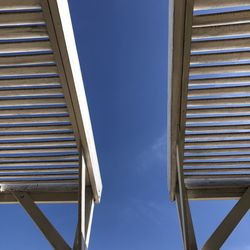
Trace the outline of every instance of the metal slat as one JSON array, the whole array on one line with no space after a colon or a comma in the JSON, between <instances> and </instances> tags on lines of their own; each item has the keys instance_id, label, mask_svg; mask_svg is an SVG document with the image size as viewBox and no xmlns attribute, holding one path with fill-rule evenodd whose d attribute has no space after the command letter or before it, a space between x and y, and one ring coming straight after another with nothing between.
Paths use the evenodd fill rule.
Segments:
<instances>
[{"instance_id":1,"label":"metal slat","mask_svg":"<svg viewBox=\"0 0 250 250\"><path fill-rule=\"evenodd\" d=\"M209 79L191 80L189 82L189 89L201 89L220 88L226 88L235 87L246 86L250 86L250 77L235 77L233 78L229 77L231 78L227 78Z\"/></svg>"},{"instance_id":2,"label":"metal slat","mask_svg":"<svg viewBox=\"0 0 250 250\"><path fill-rule=\"evenodd\" d=\"M46 39L48 39L48 35L46 27L40 26L36 26L32 27L27 27L7 28L1 28L0 31L0 41L27 40Z\"/></svg>"},{"instance_id":3,"label":"metal slat","mask_svg":"<svg viewBox=\"0 0 250 250\"><path fill-rule=\"evenodd\" d=\"M22 179L38 179L38 177L41 181L43 179L60 178L76 178L78 175L78 173L62 173L58 174L52 173L40 174L36 173L34 174L26 174L10 175L6 174L4 175L0 175L0 183L3 180L7 179L11 180L11 179L15 180Z\"/></svg>"},{"instance_id":4,"label":"metal slat","mask_svg":"<svg viewBox=\"0 0 250 250\"><path fill-rule=\"evenodd\" d=\"M7 109L20 109L45 108L51 108L66 107L66 103L64 98L60 98L52 99L45 98L43 99L33 99L27 100L29 99L17 100L0 100L0 110Z\"/></svg>"},{"instance_id":5,"label":"metal slat","mask_svg":"<svg viewBox=\"0 0 250 250\"><path fill-rule=\"evenodd\" d=\"M191 169L191 168L195 170L195 169L208 168L214 168L212 169L220 168L224 168L228 169L235 168L249 168L250 166L250 162L234 162L230 163L230 162L225 163L221 162L219 163L186 163L184 164L184 168L188 168Z\"/></svg>"},{"instance_id":6,"label":"metal slat","mask_svg":"<svg viewBox=\"0 0 250 250\"><path fill-rule=\"evenodd\" d=\"M41 9L40 2L39 0L25 0L19 1L21 0L1 0L0 5L0 11L15 11L32 10L39 10Z\"/></svg>"},{"instance_id":7,"label":"metal slat","mask_svg":"<svg viewBox=\"0 0 250 250\"><path fill-rule=\"evenodd\" d=\"M55 65L55 63L54 56L51 54L43 54L41 55L32 55L20 56L16 56L0 57L0 68L3 67L15 67L20 66L18 67L26 66L30 66L49 65Z\"/></svg>"},{"instance_id":8,"label":"metal slat","mask_svg":"<svg viewBox=\"0 0 250 250\"><path fill-rule=\"evenodd\" d=\"M17 53L21 54L34 53L51 53L52 51L51 45L49 41L33 41L31 42L20 42L16 43L12 42L11 44L9 43L0 43L0 55L13 54L17 54Z\"/></svg>"},{"instance_id":9,"label":"metal slat","mask_svg":"<svg viewBox=\"0 0 250 250\"><path fill-rule=\"evenodd\" d=\"M230 117L222 117L224 118L218 117L214 117L212 118L201 118L187 119L186 122L186 127L190 127L205 126L219 126L236 125L234 126L241 125L250 125L250 117L237 117L237 119Z\"/></svg>"},{"instance_id":10,"label":"metal slat","mask_svg":"<svg viewBox=\"0 0 250 250\"><path fill-rule=\"evenodd\" d=\"M199 173L206 172L204 173L217 172L249 172L250 170L250 168L245 168L239 167L241 168L202 168L188 169L184 169L184 172L189 173L197 173L195 172Z\"/></svg>"},{"instance_id":11,"label":"metal slat","mask_svg":"<svg viewBox=\"0 0 250 250\"><path fill-rule=\"evenodd\" d=\"M41 156L39 157L48 156L61 156L74 155L78 155L78 150L73 148L62 148L58 149L32 149L8 150L1 150L0 153L0 157L6 157L4 158L13 157L27 157Z\"/></svg>"},{"instance_id":12,"label":"metal slat","mask_svg":"<svg viewBox=\"0 0 250 250\"><path fill-rule=\"evenodd\" d=\"M62 125L71 125L70 119L67 117L53 117L49 118L26 118L18 119L20 118L14 119L0 119L0 127L10 127L29 126L37 126Z\"/></svg>"},{"instance_id":13,"label":"metal slat","mask_svg":"<svg viewBox=\"0 0 250 250\"><path fill-rule=\"evenodd\" d=\"M62 142L49 142L31 143L30 142L24 143L0 143L0 150L8 150L27 149L47 149L72 148L76 148L77 146L75 141L66 141ZM1 168L1 164L0 166Z\"/></svg>"},{"instance_id":14,"label":"metal slat","mask_svg":"<svg viewBox=\"0 0 250 250\"><path fill-rule=\"evenodd\" d=\"M221 39L229 39L233 37L249 37L250 33L250 24L238 24L240 25L235 24L235 25L220 26L210 27L192 28L192 39L195 40L203 40L216 39L214 40Z\"/></svg>"},{"instance_id":15,"label":"metal slat","mask_svg":"<svg viewBox=\"0 0 250 250\"><path fill-rule=\"evenodd\" d=\"M200 127L186 128L186 136L189 135L206 135L211 134L209 135L215 134L213 135L220 134L233 134L235 135L245 133L250 133L250 126L248 125L241 125L236 127L234 126L228 126L223 128L214 126L212 128L210 127Z\"/></svg>"},{"instance_id":16,"label":"metal slat","mask_svg":"<svg viewBox=\"0 0 250 250\"><path fill-rule=\"evenodd\" d=\"M195 0L194 3L194 10L197 11L211 9L219 9L238 7L250 6L250 0L239 1L239 0L202 0Z\"/></svg>"},{"instance_id":17,"label":"metal slat","mask_svg":"<svg viewBox=\"0 0 250 250\"><path fill-rule=\"evenodd\" d=\"M193 54L202 53L200 54L217 53L219 54L227 52L246 51L250 51L250 39L246 38L241 38L243 39L222 40L216 41L206 41L196 42L192 42L191 47L191 53Z\"/></svg>"},{"instance_id":18,"label":"metal slat","mask_svg":"<svg viewBox=\"0 0 250 250\"><path fill-rule=\"evenodd\" d=\"M185 149L189 150L194 149L224 149L235 148L233 149L240 148L250 148L250 140L248 141L241 141L237 140L239 141L230 141L212 142L195 142L185 143Z\"/></svg>"},{"instance_id":19,"label":"metal slat","mask_svg":"<svg viewBox=\"0 0 250 250\"><path fill-rule=\"evenodd\" d=\"M51 170L56 169L65 169L78 168L79 166L79 162L77 161L71 161L67 162L42 162L28 163L30 162L24 163L1 163L0 161L0 171L18 171L20 170L21 171L29 169L31 169L38 170L36 169L47 171L47 169Z\"/></svg>"},{"instance_id":20,"label":"metal slat","mask_svg":"<svg viewBox=\"0 0 250 250\"><path fill-rule=\"evenodd\" d=\"M68 162L77 161L79 160L79 156L75 155L70 155L72 156L52 156L42 157L38 156L34 157L30 156L32 157L2 157L1 159L1 163L31 163L56 162Z\"/></svg>"},{"instance_id":21,"label":"metal slat","mask_svg":"<svg viewBox=\"0 0 250 250\"><path fill-rule=\"evenodd\" d=\"M0 27L4 27L23 26L28 26L45 25L45 21L42 12L31 12L27 13L23 12L25 13L1 13L0 18Z\"/></svg>"},{"instance_id":22,"label":"metal slat","mask_svg":"<svg viewBox=\"0 0 250 250\"><path fill-rule=\"evenodd\" d=\"M250 87L231 87L233 88L212 89L208 89L192 90L188 92L188 100L194 100L213 99L233 98L249 97L250 95Z\"/></svg>"},{"instance_id":23,"label":"metal slat","mask_svg":"<svg viewBox=\"0 0 250 250\"><path fill-rule=\"evenodd\" d=\"M64 133L66 136L66 133L73 133L73 129L72 126L68 125L69 126L48 126L38 127L40 126L32 127L20 127L14 128L16 127L6 128L0 128L0 136L9 135L32 135L45 134L43 135L52 134L60 134Z\"/></svg>"},{"instance_id":24,"label":"metal slat","mask_svg":"<svg viewBox=\"0 0 250 250\"><path fill-rule=\"evenodd\" d=\"M21 142L19 143L26 142L43 142L62 141L70 141L75 140L74 134L70 133L66 133L68 134L51 134L25 135L6 136L0 136L0 143L14 143Z\"/></svg>"},{"instance_id":25,"label":"metal slat","mask_svg":"<svg viewBox=\"0 0 250 250\"><path fill-rule=\"evenodd\" d=\"M219 75L216 77L231 77L226 75L228 74L233 75L241 74L239 73L245 74L249 74L250 72L250 66L248 65L234 65L232 66L223 66L197 67L193 68L195 67L190 68L190 77L196 76L196 77L200 76L202 79L211 78L209 75ZM214 78L215 78L214 76L212 77Z\"/></svg>"},{"instance_id":26,"label":"metal slat","mask_svg":"<svg viewBox=\"0 0 250 250\"><path fill-rule=\"evenodd\" d=\"M0 79L3 78L24 77L22 78L29 77L40 77L49 75L54 76L58 74L57 69L57 67L53 66L45 66L37 67L39 66L34 66L32 67L22 67L4 68L0 68Z\"/></svg>"},{"instance_id":27,"label":"metal slat","mask_svg":"<svg viewBox=\"0 0 250 250\"><path fill-rule=\"evenodd\" d=\"M27 110L23 109L19 110L2 110L0 113L0 119L9 118L23 118L46 117L57 117L61 116L62 117L69 116L68 110L65 108L56 108L54 109L35 109Z\"/></svg>"},{"instance_id":28,"label":"metal slat","mask_svg":"<svg viewBox=\"0 0 250 250\"><path fill-rule=\"evenodd\" d=\"M192 67L199 67L199 65L214 65L231 64L235 65L236 63L239 64L246 64L250 62L250 52L237 52L235 53L215 54L199 55L195 55L191 56L190 65ZM250 11L249 14L250 16Z\"/></svg>"},{"instance_id":29,"label":"metal slat","mask_svg":"<svg viewBox=\"0 0 250 250\"><path fill-rule=\"evenodd\" d=\"M68 167L64 168L28 168L10 169L0 169L0 174L8 173L9 174L23 174L21 173L27 174L31 173L29 174L36 173L34 174L45 173L67 173L67 172L71 173L78 172L79 168L77 167Z\"/></svg>"},{"instance_id":30,"label":"metal slat","mask_svg":"<svg viewBox=\"0 0 250 250\"><path fill-rule=\"evenodd\" d=\"M44 89L38 89L32 90L34 89L28 90L15 90L7 91L9 90L0 91L0 100L8 100L15 99L13 100L20 99L32 99L39 98L37 99L46 98L61 98L64 96L63 92L61 88L57 88L55 89L48 89L50 90ZM1 73L1 68L0 71ZM0 83L1 85L1 80Z\"/></svg>"},{"instance_id":31,"label":"metal slat","mask_svg":"<svg viewBox=\"0 0 250 250\"><path fill-rule=\"evenodd\" d=\"M250 112L249 108L233 108L229 109L216 109L208 110L210 109L202 110L188 110L186 115L188 119L189 118L200 118L219 117L237 117L235 118L236 120L238 116L250 116Z\"/></svg>"},{"instance_id":32,"label":"metal slat","mask_svg":"<svg viewBox=\"0 0 250 250\"><path fill-rule=\"evenodd\" d=\"M249 148L242 148L238 149L234 148L230 148L224 149L219 148L215 149L194 149L192 150L186 149L184 153L185 157L189 157L212 156L225 156L246 155L250 155L250 151Z\"/></svg>"},{"instance_id":33,"label":"metal slat","mask_svg":"<svg viewBox=\"0 0 250 250\"><path fill-rule=\"evenodd\" d=\"M221 163L226 162L224 163L230 162L234 162L238 160L240 162L249 162L250 154L248 154L245 152L246 154L234 154L230 155L226 154L221 154L213 155L215 154L199 155L185 155L185 166L187 162L188 163L191 164L196 163L207 163L214 164Z\"/></svg>"},{"instance_id":34,"label":"metal slat","mask_svg":"<svg viewBox=\"0 0 250 250\"><path fill-rule=\"evenodd\" d=\"M9 187L7 187L10 190L15 190L14 183L15 185L22 184L26 186L19 187L16 188L21 190L25 189L26 190L30 188L29 185L30 184L35 184L36 186L36 188L32 187L31 189L35 190L39 190L40 187L36 185L45 184L52 185L52 184L56 185L61 184L67 185L65 184L78 184L78 179L76 178L71 178L69 179L62 179L38 180L40 179L32 180L6 180L0 181L0 185L4 185L13 184L13 186ZM47 185L47 191L52 189L54 188L53 186L49 187ZM62 186L57 189L62 190ZM6 192L6 188L5 186L4 189ZM76 189L78 187L77 185Z\"/></svg>"},{"instance_id":35,"label":"metal slat","mask_svg":"<svg viewBox=\"0 0 250 250\"><path fill-rule=\"evenodd\" d=\"M58 78L36 78L34 79L23 79L1 80L0 83L0 90L8 90L23 89L27 89L48 88L56 88L61 87L60 79ZM1 62L1 58L0 56L0 60Z\"/></svg>"},{"instance_id":36,"label":"metal slat","mask_svg":"<svg viewBox=\"0 0 250 250\"><path fill-rule=\"evenodd\" d=\"M243 133L235 134L229 133L231 134L223 134L199 135L186 135L185 140L185 142L213 142L232 141L246 141L250 140L250 133ZM212 126L211 128L213 128Z\"/></svg>"},{"instance_id":37,"label":"metal slat","mask_svg":"<svg viewBox=\"0 0 250 250\"><path fill-rule=\"evenodd\" d=\"M195 175L191 175L185 174L185 178L192 179L204 179L202 178L207 179L216 179L220 178L219 179L223 178L224 180L225 178L228 179L236 178L234 179L245 178L249 178L250 176L250 174L221 174L215 173L213 174L209 174L203 175L199 174Z\"/></svg>"},{"instance_id":38,"label":"metal slat","mask_svg":"<svg viewBox=\"0 0 250 250\"><path fill-rule=\"evenodd\" d=\"M248 98L234 98L230 99L212 99L194 100L188 100L187 104L187 108L190 109L208 109L225 108L229 108L246 107L250 107L250 99Z\"/></svg>"},{"instance_id":39,"label":"metal slat","mask_svg":"<svg viewBox=\"0 0 250 250\"><path fill-rule=\"evenodd\" d=\"M212 198L216 199L217 198L221 199L236 198L236 199L241 198L242 194L244 194L245 190L249 187L250 183L249 178L243 178L219 179L215 179L207 178L206 180L192 179L185 179L185 183L187 188L191 191L189 194L191 197L200 198Z\"/></svg>"},{"instance_id":40,"label":"metal slat","mask_svg":"<svg viewBox=\"0 0 250 250\"><path fill-rule=\"evenodd\" d=\"M249 162L250 160L250 155L246 155L242 156L218 156L214 157L210 156L204 157L185 157L184 160L185 163L196 163L194 162L201 163L213 163L222 162L226 163L227 162Z\"/></svg>"},{"instance_id":41,"label":"metal slat","mask_svg":"<svg viewBox=\"0 0 250 250\"><path fill-rule=\"evenodd\" d=\"M193 22L192 26L196 28L199 27L208 27L217 26L228 25L237 24L250 23L250 11L239 11L237 12L221 13L217 14L203 15L193 16Z\"/></svg>"}]
</instances>

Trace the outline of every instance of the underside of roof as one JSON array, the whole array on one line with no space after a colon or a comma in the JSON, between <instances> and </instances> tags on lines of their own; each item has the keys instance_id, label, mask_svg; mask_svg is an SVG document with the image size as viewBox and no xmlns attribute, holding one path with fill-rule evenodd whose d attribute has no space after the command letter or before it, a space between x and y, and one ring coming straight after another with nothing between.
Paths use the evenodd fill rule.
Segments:
<instances>
[{"instance_id":1,"label":"underside of roof","mask_svg":"<svg viewBox=\"0 0 250 250\"><path fill-rule=\"evenodd\" d=\"M77 201L77 192L79 185L79 162L84 161L88 171L86 184L91 186L96 202L100 200L102 187L98 163L81 73L74 38L68 5L66 0L57 1L53 0L0 0L0 7L0 185L1 189L0 198L7 202L13 201L8 196L8 191L29 191L34 192L33 197L38 196L37 200L46 201L53 201L62 200ZM48 194L48 192L57 192L54 194Z\"/></svg>"},{"instance_id":2,"label":"underside of roof","mask_svg":"<svg viewBox=\"0 0 250 250\"><path fill-rule=\"evenodd\" d=\"M177 167L179 163L183 173L185 186L189 198L197 199L218 198L239 198L250 185L250 57L250 1L220 0L208 0L178 1L170 1L169 36L168 120L168 181L171 200L175 199L177 176Z\"/></svg>"}]
</instances>

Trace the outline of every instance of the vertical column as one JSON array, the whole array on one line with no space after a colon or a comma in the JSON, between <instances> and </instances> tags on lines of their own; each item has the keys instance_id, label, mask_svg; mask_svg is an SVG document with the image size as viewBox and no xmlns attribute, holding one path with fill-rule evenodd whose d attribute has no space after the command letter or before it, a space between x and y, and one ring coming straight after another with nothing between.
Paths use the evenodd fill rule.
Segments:
<instances>
[{"instance_id":1,"label":"vertical column","mask_svg":"<svg viewBox=\"0 0 250 250\"><path fill-rule=\"evenodd\" d=\"M81 168L81 203L81 212L80 210L81 216L81 238L82 236L81 245L81 249L83 250L87 250L86 243L85 225L85 196L86 186L85 182L86 176L86 167L84 158L82 155Z\"/></svg>"},{"instance_id":2,"label":"vertical column","mask_svg":"<svg viewBox=\"0 0 250 250\"><path fill-rule=\"evenodd\" d=\"M186 188L185 189L184 177L181 164L180 163L179 149L177 145L176 149L177 161L178 184L178 186L176 196L178 208L179 215L181 224L184 246L185 250L198 250L197 245L192 220L191 213L188 200Z\"/></svg>"},{"instance_id":3,"label":"vertical column","mask_svg":"<svg viewBox=\"0 0 250 250\"><path fill-rule=\"evenodd\" d=\"M81 152L80 150L81 154L79 158L79 178L78 199L78 220L75 238L73 250L87 250L86 239L86 227L85 225L86 221L85 217L86 211L86 167L84 157L82 151Z\"/></svg>"},{"instance_id":4,"label":"vertical column","mask_svg":"<svg viewBox=\"0 0 250 250\"><path fill-rule=\"evenodd\" d=\"M90 236L91 231L92 221L94 209L94 199L92 190L91 186L89 186L85 188L85 231L86 245L88 248L89 244Z\"/></svg>"}]
</instances>

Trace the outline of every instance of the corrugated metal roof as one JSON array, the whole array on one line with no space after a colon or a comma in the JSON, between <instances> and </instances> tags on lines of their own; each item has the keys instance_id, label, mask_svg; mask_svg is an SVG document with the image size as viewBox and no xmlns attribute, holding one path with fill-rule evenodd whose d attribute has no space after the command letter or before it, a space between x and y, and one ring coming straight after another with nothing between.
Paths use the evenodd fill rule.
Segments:
<instances>
[{"instance_id":1,"label":"corrugated metal roof","mask_svg":"<svg viewBox=\"0 0 250 250\"><path fill-rule=\"evenodd\" d=\"M250 19L250 1L195 0L194 7L191 33L188 33L187 22L183 21L183 52L178 64L173 60L172 80L170 83L175 92L169 93L169 98L172 98L172 106L179 110L180 117L184 113L184 119L179 118L180 125L176 122L177 130L172 123L171 144L184 147L182 166L187 189L200 189L226 187L235 187L239 188L250 185L250 98ZM188 78L182 78L182 88L174 89L175 72L178 66L182 72L188 69ZM172 194L175 188L176 176L172 172L168 181L172 183L170 190ZM191 40L190 51L185 50L185 43ZM171 172L176 171L173 156L172 155ZM178 32L176 23L181 21L173 20L174 32ZM177 52L177 45L173 49L173 58ZM177 140L172 136L177 133ZM180 99L176 102L176 94ZM198 198L203 198L201 193ZM182 125L184 130L182 135ZM227 197L227 194L221 196Z\"/></svg>"},{"instance_id":2,"label":"corrugated metal roof","mask_svg":"<svg viewBox=\"0 0 250 250\"><path fill-rule=\"evenodd\" d=\"M45 19L39 1L3 1L0 5L0 123L0 184L3 191L5 183L27 184L37 181L41 183L51 182L55 183L60 182L76 182L78 178L79 162L79 153L63 90L47 29Z\"/></svg>"},{"instance_id":3,"label":"corrugated metal roof","mask_svg":"<svg viewBox=\"0 0 250 250\"><path fill-rule=\"evenodd\" d=\"M79 175L79 161L83 154L88 169L87 186L91 183L96 201L100 201L101 183L98 164L84 91L79 64L75 47L69 12L61 14L56 2L33 0L8 0L0 2L0 182L1 190L4 191L7 184L23 185L35 183L43 184L49 183L55 186L72 185L72 190L77 190ZM63 14L67 23L67 32L61 18Z\"/></svg>"}]
</instances>

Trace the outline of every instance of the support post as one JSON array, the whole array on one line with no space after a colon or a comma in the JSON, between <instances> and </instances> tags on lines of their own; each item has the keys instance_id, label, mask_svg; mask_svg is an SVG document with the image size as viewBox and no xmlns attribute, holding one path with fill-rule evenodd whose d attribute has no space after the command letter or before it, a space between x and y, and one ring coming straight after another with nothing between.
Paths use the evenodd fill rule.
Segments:
<instances>
[{"instance_id":1,"label":"support post","mask_svg":"<svg viewBox=\"0 0 250 250\"><path fill-rule=\"evenodd\" d=\"M87 250L86 240L85 229L85 208L86 184L86 171L85 161L83 155L81 155L79 161L80 168L79 171L79 182L78 201L78 220L76 232L76 235L73 249L76 250Z\"/></svg>"},{"instance_id":2,"label":"support post","mask_svg":"<svg viewBox=\"0 0 250 250\"><path fill-rule=\"evenodd\" d=\"M177 193L176 195L178 207L179 215L181 223L182 233L184 245L185 250L197 250L197 245L192 220L187 194L184 183L184 178L180 163L178 145L176 150L177 158L177 164L178 184Z\"/></svg>"},{"instance_id":3,"label":"support post","mask_svg":"<svg viewBox=\"0 0 250 250\"><path fill-rule=\"evenodd\" d=\"M94 199L91 187L90 186L86 186L88 187L85 187L85 236L85 248L88 249L90 237L91 228L92 224L93 213L94 209ZM78 239L79 235L82 236L79 233L80 229L79 228L79 222L77 225L76 235L73 249L76 250L81 249L79 246Z\"/></svg>"},{"instance_id":4,"label":"support post","mask_svg":"<svg viewBox=\"0 0 250 250\"><path fill-rule=\"evenodd\" d=\"M82 155L81 168L81 183L80 206L80 219L81 227L80 225L81 233L81 250L87 250L86 241L85 223L85 195L86 185L85 181L86 177L86 169L85 160L83 156Z\"/></svg>"},{"instance_id":5,"label":"support post","mask_svg":"<svg viewBox=\"0 0 250 250\"><path fill-rule=\"evenodd\" d=\"M249 209L250 207L250 187L249 187L242 197L236 204L228 214L222 222L211 236L207 241L203 247L202 250L219 250L226 240L230 235Z\"/></svg>"},{"instance_id":6,"label":"support post","mask_svg":"<svg viewBox=\"0 0 250 250\"><path fill-rule=\"evenodd\" d=\"M85 192L85 222L86 244L87 248L89 245L90 236L92 223L94 208L94 199L92 189L90 186L87 186Z\"/></svg>"},{"instance_id":7,"label":"support post","mask_svg":"<svg viewBox=\"0 0 250 250\"><path fill-rule=\"evenodd\" d=\"M15 197L30 216L50 243L56 250L69 250L71 249L64 239L62 237L53 226L39 208L33 201L27 193L21 192L13 192L14 197Z\"/></svg>"}]
</instances>

